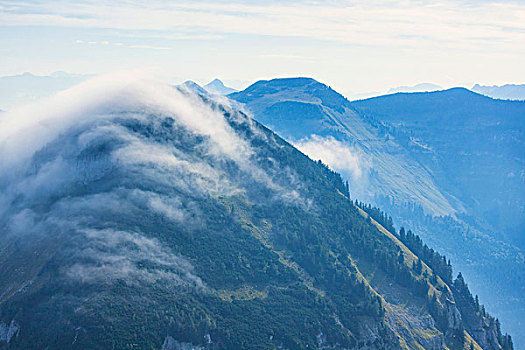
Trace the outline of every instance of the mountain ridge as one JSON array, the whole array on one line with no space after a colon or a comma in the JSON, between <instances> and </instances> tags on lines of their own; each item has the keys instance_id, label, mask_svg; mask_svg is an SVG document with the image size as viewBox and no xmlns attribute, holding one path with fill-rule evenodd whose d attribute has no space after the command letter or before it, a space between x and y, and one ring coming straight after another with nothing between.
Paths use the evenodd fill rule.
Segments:
<instances>
[{"instance_id":1,"label":"mountain ridge","mask_svg":"<svg viewBox=\"0 0 525 350\"><path fill-rule=\"evenodd\" d=\"M470 334L461 327L472 325L462 318L462 292L444 283L439 272L433 270L392 234L350 200L348 184L325 164L313 161L265 127L230 106L191 91L141 82L127 82L120 76L124 89L97 79L63 95L48 106L45 115L39 105L25 115L8 114L0 131L6 141L0 148L0 160L12 162L9 173L0 167L0 200L10 205L1 208L0 291L0 347L8 349L53 347L62 348L153 348L167 350L184 348L251 349L356 348L360 349L459 348L484 344L486 348L513 348L492 323L480 334ZM81 114L56 109L75 96L92 109ZM5 158L21 143L47 129L46 138L35 139L18 158ZM6 122L26 116L29 124L22 126ZM477 315L475 321L493 322L489 316Z\"/></svg>"},{"instance_id":2,"label":"mountain ridge","mask_svg":"<svg viewBox=\"0 0 525 350\"><path fill-rule=\"evenodd\" d=\"M326 85L309 78L278 79L256 83L241 92L229 95L229 97L245 105L258 121L274 130L282 136L294 142L315 135L322 137L333 136L338 141L352 139L351 144L360 145L359 153L372 149L375 145L400 149L396 144L389 140L385 143L383 132L375 126L370 127L369 122L356 112L351 102ZM410 164L409 159L403 159L404 162L391 158L386 152L382 152L374 156L374 160L385 167L383 156L389 157L389 162L397 163L396 169L407 177L418 177L422 182L426 183L428 188L432 188L433 178L424 170L418 173L412 173L404 169L406 164ZM410 195L418 196L423 200L427 198L434 198L433 203L427 202L427 210L434 210L443 215L455 213L448 200L438 194L436 190L432 190L437 196L430 194L414 193ZM370 195L363 193L356 194L363 200L370 200ZM353 188L357 189L360 185L355 181ZM300 122L296 119L297 115L303 118ZM254 91L264 85L260 92ZM388 182L393 183L395 179L391 178ZM420 191L427 191L421 187ZM386 181L383 177L381 181Z\"/></svg>"},{"instance_id":3,"label":"mountain ridge","mask_svg":"<svg viewBox=\"0 0 525 350\"><path fill-rule=\"evenodd\" d=\"M473 212L472 206L477 203L456 189L462 187L452 182L443 169L438 166L443 142L435 143L416 127L421 128L446 121L445 126L472 126L465 135L458 134L456 139L469 147L468 139L480 126L489 132L493 127L515 131L510 140L519 140L522 104L513 102L510 110L506 101L494 100L462 88L426 93L400 93L358 101L349 102L340 95L333 98L342 109L336 110L325 104L317 97L320 90L329 91L327 86L307 79L285 80L261 82L242 92L230 95L252 113L255 119L268 126L314 159L321 159L343 174L349 182L353 197L386 208L396 219L396 224L415 228L428 243L447 254L462 271L466 271L475 290L486 298L494 299L501 293L520 300L520 291L525 290L520 278L523 273L523 251L507 237L500 234L485 219L485 214ZM497 309L507 325L516 325L515 332L519 334L519 309L523 309L523 302L502 304L503 300L489 306ZM519 147L497 146L498 152L519 157ZM448 106L444 115L423 113L428 106ZM468 114L456 111L452 107L457 101L470 110ZM474 149L479 152L490 149L491 141ZM497 275L506 279L505 288L499 288ZM477 178L470 186L472 193L478 193L473 185L485 181ZM382 115L402 117L402 123L388 119ZM377 107L364 109L362 104L374 102ZM469 245L468 251L454 248L459 244ZM424 102L410 103L411 98L425 98ZM422 200L429 198L429 192L435 197L427 205ZM504 117L494 118L498 111L506 111ZM515 222L521 217L517 212L510 215ZM443 161L455 159L446 152ZM385 104L382 100L397 99L395 103ZM435 198L441 198L441 208L431 206L439 202ZM426 192L419 191L418 187L423 182L424 186ZM490 175L493 168L485 168L484 172ZM489 184L499 180L493 177ZM360 185L369 191L360 191ZM506 262L498 261L503 255ZM478 102L463 101L470 98ZM512 205L515 210L521 207Z\"/></svg>"},{"instance_id":4,"label":"mountain ridge","mask_svg":"<svg viewBox=\"0 0 525 350\"><path fill-rule=\"evenodd\" d=\"M525 84L507 84L499 86L497 85L488 86L484 85L476 84L472 88L472 90L484 95L494 98L509 100L525 100Z\"/></svg>"}]
</instances>

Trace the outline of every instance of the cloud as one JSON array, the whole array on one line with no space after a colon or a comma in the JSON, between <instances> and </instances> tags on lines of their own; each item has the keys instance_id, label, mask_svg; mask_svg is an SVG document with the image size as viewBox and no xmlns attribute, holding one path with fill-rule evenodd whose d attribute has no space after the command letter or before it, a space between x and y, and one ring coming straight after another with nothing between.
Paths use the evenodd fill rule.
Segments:
<instances>
[{"instance_id":1,"label":"cloud","mask_svg":"<svg viewBox=\"0 0 525 350\"><path fill-rule=\"evenodd\" d=\"M373 197L370 192L371 188L371 181L372 159L359 149L341 141L337 140L332 137L323 137L316 135L311 135L310 137L294 142L294 146L314 160L320 160L325 164L335 171L339 172L349 183L350 191L353 198L358 198L361 200L371 200Z\"/></svg>"},{"instance_id":2,"label":"cloud","mask_svg":"<svg viewBox=\"0 0 525 350\"><path fill-rule=\"evenodd\" d=\"M171 50L171 48L170 47L166 47L147 45L129 45L125 47L136 49L142 49L161 50Z\"/></svg>"},{"instance_id":3,"label":"cloud","mask_svg":"<svg viewBox=\"0 0 525 350\"><path fill-rule=\"evenodd\" d=\"M109 282L119 278L135 283L138 278L151 283L160 280L167 280L178 285L192 286L199 289L206 288L201 279L193 274L193 268L189 262L166 249L155 239L148 238L138 233L106 229L100 230L89 229L81 231L89 244L76 253L83 259L83 263L77 263L65 269L65 273L73 280L78 280L84 283L92 283ZM139 268L146 263L150 264L150 268Z\"/></svg>"},{"instance_id":4,"label":"cloud","mask_svg":"<svg viewBox=\"0 0 525 350\"><path fill-rule=\"evenodd\" d=\"M357 181L361 179L365 176L369 166L363 158L364 156L361 152L331 137L324 138L316 135L311 136L294 143L295 146L314 160L321 160L328 165L334 170L350 176L353 180Z\"/></svg>"},{"instance_id":5,"label":"cloud","mask_svg":"<svg viewBox=\"0 0 525 350\"><path fill-rule=\"evenodd\" d=\"M401 2L377 0L362 2L294 2L285 4L272 2L268 3L254 2L249 3L196 1L173 4L157 1L146 7L133 2L120 3L104 1L96 1L88 3L70 3L68 7L54 2L24 3L15 6L6 6L0 18L5 25L49 25L75 27L108 28L139 31L149 31L170 40L187 39L215 39L223 33L310 38L323 41L328 40L368 46L391 46L407 48L422 47L433 48L444 45L453 48L479 49L479 39L471 40L472 34L479 38L501 37L498 41L489 40L494 51L505 47L509 52L521 51L518 45L522 42L522 34L525 30L525 7L518 1L445 1L438 3L420 2Z\"/></svg>"},{"instance_id":6,"label":"cloud","mask_svg":"<svg viewBox=\"0 0 525 350\"><path fill-rule=\"evenodd\" d=\"M114 46L133 49L157 50L171 50L171 47L162 46L158 46L143 44L130 44L126 45L122 43L119 42L114 44ZM106 46L110 45L110 42L106 40L100 41L101 42L95 41L90 41L78 40L78 39L74 41L77 44L86 44L91 45Z\"/></svg>"},{"instance_id":7,"label":"cloud","mask_svg":"<svg viewBox=\"0 0 525 350\"><path fill-rule=\"evenodd\" d=\"M241 163L250 156L251 152L247 143L236 135L219 111L210 108L198 96L183 94L176 89L150 79L144 71L133 70L97 77L68 90L60 92L55 96L4 114L0 122L0 160L7 165L27 159L36 151L61 133L74 125L96 121L108 120L116 117L111 112L119 111L148 109L153 113L158 113L173 117L180 123L191 131L208 137L215 147L210 148L210 153L224 154Z\"/></svg>"},{"instance_id":8,"label":"cloud","mask_svg":"<svg viewBox=\"0 0 525 350\"><path fill-rule=\"evenodd\" d=\"M162 280L173 284L203 288L203 284L183 255L176 252L166 235L190 234L206 221L201 206L214 197L263 194L285 203L312 205L299 196L300 182L286 169L282 169L276 161L262 169L256 148L233 125L241 126L255 138L268 141L265 134L256 129L251 119L230 107L227 99L206 100L202 97L152 80L143 71L126 71L95 78L49 98L4 114L0 120L0 227L7 228L2 233L2 240L23 242L27 246L61 243L62 271L67 278L84 283L108 283L120 278L134 283ZM290 173L287 177L280 176L282 172Z\"/></svg>"}]
</instances>

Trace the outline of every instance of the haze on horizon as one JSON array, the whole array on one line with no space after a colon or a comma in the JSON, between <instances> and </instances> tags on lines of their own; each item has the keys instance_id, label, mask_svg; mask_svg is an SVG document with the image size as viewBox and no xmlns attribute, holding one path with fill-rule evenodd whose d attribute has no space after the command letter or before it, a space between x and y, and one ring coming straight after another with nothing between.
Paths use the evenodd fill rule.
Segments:
<instances>
[{"instance_id":1,"label":"haze on horizon","mask_svg":"<svg viewBox=\"0 0 525 350\"><path fill-rule=\"evenodd\" d=\"M292 1L285 4L275 1L194 1L175 4L163 1L152 1L145 5L137 1L118 2L103 0L85 2L63 1L22 1L0 0L1 75L19 74L27 71L44 75L56 71L99 74L121 69L150 68L166 78L178 80L193 79L202 83L218 77L238 89L259 79L295 76L309 76L326 83L350 97L360 93L384 91L396 86L430 82L444 87L517 83L525 82L525 4L520 1L463 0L453 1Z\"/></svg>"}]
</instances>

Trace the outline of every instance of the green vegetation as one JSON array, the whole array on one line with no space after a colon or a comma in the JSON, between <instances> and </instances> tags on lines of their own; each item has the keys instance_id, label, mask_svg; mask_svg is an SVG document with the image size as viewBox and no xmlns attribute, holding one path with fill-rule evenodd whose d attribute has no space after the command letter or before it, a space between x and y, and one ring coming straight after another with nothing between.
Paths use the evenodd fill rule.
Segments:
<instances>
[{"instance_id":1,"label":"green vegetation","mask_svg":"<svg viewBox=\"0 0 525 350\"><path fill-rule=\"evenodd\" d=\"M128 240L106 244L76 229L63 229L57 239L47 239L55 232L46 225L45 236L31 242L18 241L32 247L20 253L12 248L15 244L2 246L2 261L31 260L33 255L48 250L38 268L27 272L0 266L1 274L11 273L13 281L30 280L25 289L10 293L0 303L0 320L5 323L15 320L21 331L8 342L0 342L0 347L9 349L50 348L161 349L168 336L180 343L212 349L254 349L371 348L376 349L421 348L424 341L465 345L470 327L462 322L464 286L457 280L450 287L442 258L412 234L401 235L387 230L350 200L348 184L336 173L320 162L314 162L267 129L234 112L215 106L223 112L231 126L253 149L249 165L264 170L273 183L252 175L239 164L211 153L205 148L206 138L188 132L171 118L144 114L136 118L123 114L114 127L126 131L129 138L153 140L178 151L192 164L207 164L223 176L223 185L235 185L232 191L185 192L176 186L145 175L148 169L127 167L118 164L99 177L63 190L59 195L68 200L77 199L84 204L89 198L110 192L118 199L103 207L68 207L67 217L97 232L138 233ZM177 199L186 219L178 221L135 202L140 193L153 193ZM111 139L71 156L73 165L83 161L95 161L119 147L119 143ZM108 270L123 259L134 274L114 277L89 275L89 268ZM63 140L58 140L39 155L45 159L59 156ZM53 197L30 208L47 214L61 199ZM407 323L399 321L403 315L427 321L412 324L409 334L401 332ZM404 291L407 305L393 307L396 290ZM378 217L390 230L394 226L385 214ZM497 340L509 348L510 337L499 335ZM95 250L106 259L99 260L88 254ZM13 287L9 281L1 285L3 291ZM72 143L79 142L74 134Z\"/></svg>"},{"instance_id":2,"label":"green vegetation","mask_svg":"<svg viewBox=\"0 0 525 350\"><path fill-rule=\"evenodd\" d=\"M452 267L449 260L424 244L421 238L410 230L406 231L403 226L397 233L393 225L392 219L378 208L356 201L356 205L373 217L377 217L377 222L381 222L405 245L417 256L417 260L413 260L411 271L417 275L423 272L422 261L432 269L424 272L433 286L437 284L439 276L445 283L451 287L454 303L461 315L460 327L455 330L453 338L460 339L459 343L465 343L465 329L476 337L480 331L493 329L497 339L492 339L494 344L499 344L502 349L513 349L512 338L507 334L502 334L499 321L487 313L484 306L480 305L478 296L473 297L460 272L454 281L452 275ZM438 327L441 331L446 332L451 315L447 308L443 308L443 300L439 300L436 293L432 293L427 299L428 308ZM445 301L450 302L449 295L445 295ZM412 289L418 290L417 285L412 285ZM408 281L406 276L399 281ZM424 291L425 285L418 289ZM400 254L399 260L402 261L402 255ZM471 342L472 348L475 343ZM436 289L443 291L440 287Z\"/></svg>"}]
</instances>

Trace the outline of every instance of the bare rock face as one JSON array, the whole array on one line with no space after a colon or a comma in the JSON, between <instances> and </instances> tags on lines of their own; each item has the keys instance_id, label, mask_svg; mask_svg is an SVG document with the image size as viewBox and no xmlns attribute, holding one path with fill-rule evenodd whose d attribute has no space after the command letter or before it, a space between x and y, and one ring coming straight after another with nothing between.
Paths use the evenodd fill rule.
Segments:
<instances>
[{"instance_id":1,"label":"bare rock face","mask_svg":"<svg viewBox=\"0 0 525 350\"><path fill-rule=\"evenodd\" d=\"M448 327L451 331L458 330L462 325L462 318L460 313L456 306L454 301L447 299L446 304L447 309L449 317L448 318Z\"/></svg>"},{"instance_id":2,"label":"bare rock face","mask_svg":"<svg viewBox=\"0 0 525 350\"><path fill-rule=\"evenodd\" d=\"M499 349L499 343L497 333L497 329L495 323L486 319L482 319L475 327L471 327L469 331L483 349Z\"/></svg>"},{"instance_id":3,"label":"bare rock face","mask_svg":"<svg viewBox=\"0 0 525 350\"><path fill-rule=\"evenodd\" d=\"M364 320L360 323L360 333L362 338L363 339L359 341L358 346L359 349L368 350L388 348L389 349L397 349L401 348L399 339L396 336L395 332L386 324L379 324Z\"/></svg>"},{"instance_id":4,"label":"bare rock face","mask_svg":"<svg viewBox=\"0 0 525 350\"><path fill-rule=\"evenodd\" d=\"M16 320L12 320L8 326L6 323L0 322L0 344L3 342L9 343L13 337L18 335L20 329L18 325L15 321Z\"/></svg>"},{"instance_id":5,"label":"bare rock face","mask_svg":"<svg viewBox=\"0 0 525 350\"><path fill-rule=\"evenodd\" d=\"M199 350L204 349L203 347L195 346L190 343L186 343L180 342L176 340L172 337L168 335L169 336L166 336L165 340L162 346L162 350Z\"/></svg>"},{"instance_id":6,"label":"bare rock face","mask_svg":"<svg viewBox=\"0 0 525 350\"><path fill-rule=\"evenodd\" d=\"M388 305L385 320L389 327L394 331L398 338L408 346L421 346L426 349L443 349L445 344L445 336L437 329L433 318L428 315L422 313L415 307L404 307L397 305Z\"/></svg>"}]
</instances>

